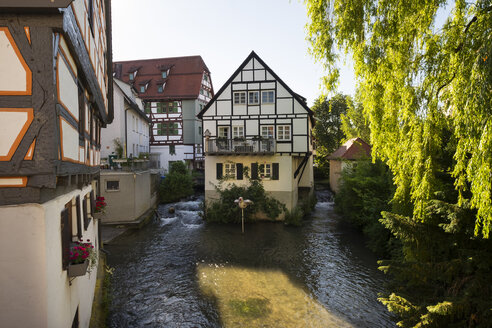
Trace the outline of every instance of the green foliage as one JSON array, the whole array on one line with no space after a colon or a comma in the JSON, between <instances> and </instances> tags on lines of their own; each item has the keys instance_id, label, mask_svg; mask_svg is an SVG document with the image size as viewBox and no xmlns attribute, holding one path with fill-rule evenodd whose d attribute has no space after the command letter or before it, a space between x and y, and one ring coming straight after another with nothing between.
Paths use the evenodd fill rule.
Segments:
<instances>
[{"instance_id":1,"label":"green foliage","mask_svg":"<svg viewBox=\"0 0 492 328\"><path fill-rule=\"evenodd\" d=\"M284 220L284 224L287 225L296 226L300 226L302 225L302 221L305 215L305 214L302 208L298 206L296 206L292 211L288 211L288 209L285 213Z\"/></svg>"},{"instance_id":2,"label":"green foliage","mask_svg":"<svg viewBox=\"0 0 492 328\"><path fill-rule=\"evenodd\" d=\"M360 160L355 163L353 168L345 169L342 173L340 189L335 198L335 209L346 219L364 232L368 239L368 247L378 255L387 255L398 250L394 238L392 238L390 233L379 221L382 211L387 211L391 209L389 202L392 198L394 190L392 183L392 176L387 166L380 161L373 164L368 160Z\"/></svg>"},{"instance_id":3,"label":"green foliage","mask_svg":"<svg viewBox=\"0 0 492 328\"><path fill-rule=\"evenodd\" d=\"M299 195L299 204L291 211L285 210L284 223L285 225L300 226L303 224L303 220L308 217L311 212L314 208L317 202L316 196L313 192L306 196L308 197L304 197L303 196L301 200L301 195Z\"/></svg>"},{"instance_id":4,"label":"green foliage","mask_svg":"<svg viewBox=\"0 0 492 328\"><path fill-rule=\"evenodd\" d=\"M455 1L449 16L442 26L435 26L437 12L449 3L443 0L431 2L413 1L376 1L342 0L322 1L306 0L308 15L311 21L308 25L308 38L312 46L311 51L315 58L323 63L330 73L325 79L327 89L333 90L339 75L336 65L336 47L352 55L362 104L371 129L371 140L374 154L386 161L394 174L396 186L395 199L400 201L409 195L414 207L414 216L418 221L425 218L425 203L437 191L435 183L435 163L431 155L443 146L443 140L437 137L446 126L457 140L454 156L455 162L450 169L454 178L454 185L460 194L459 203L463 202L467 190L471 192L471 206L477 209L475 234L488 238L492 218L492 101L492 69L492 40L491 36L492 14L490 0L480 0L472 2Z\"/></svg>"},{"instance_id":5,"label":"green foliage","mask_svg":"<svg viewBox=\"0 0 492 328\"><path fill-rule=\"evenodd\" d=\"M399 327L488 327L492 319L492 287L490 280L492 269L492 240L474 237L474 220L476 212L467 201L461 205L448 203L441 200L435 199L428 202L427 210L428 216L424 222L415 221L411 217L384 212L381 221L396 236L402 241L405 261L398 260L380 261L380 269L394 277L391 286L394 293L387 297L379 298L391 311L397 313L400 317Z\"/></svg>"},{"instance_id":6,"label":"green foliage","mask_svg":"<svg viewBox=\"0 0 492 328\"><path fill-rule=\"evenodd\" d=\"M115 151L118 159L124 158L123 157L124 149L121 140L118 138L114 139L113 138L113 142L115 147Z\"/></svg>"},{"instance_id":7,"label":"green foliage","mask_svg":"<svg viewBox=\"0 0 492 328\"><path fill-rule=\"evenodd\" d=\"M329 168L329 160L326 158L337 149L341 144L345 137L345 135L342 130L342 125L341 116L347 112L348 105L351 101L351 97L339 94L338 94L328 100L326 97L319 97L311 109L312 109L316 118L316 124L313 130L313 134L316 139L317 147L317 155L315 160L318 169L328 176Z\"/></svg>"},{"instance_id":8,"label":"green foliage","mask_svg":"<svg viewBox=\"0 0 492 328\"><path fill-rule=\"evenodd\" d=\"M163 203L168 203L178 201L183 198L191 195L194 193L193 188L193 182L192 177L188 169L184 163L180 161L176 161L171 164L170 171L162 181L159 187L159 191L160 201Z\"/></svg>"},{"instance_id":9,"label":"green foliage","mask_svg":"<svg viewBox=\"0 0 492 328\"><path fill-rule=\"evenodd\" d=\"M382 263L381 269L395 277L394 296L380 298L390 310L401 316L401 327L487 327L492 321L492 297L490 279L492 272L491 242L489 236L492 219L492 74L492 8L490 0L464 1L412 1L306 0L309 18L308 35L314 57L323 63L329 73L324 80L328 90L334 90L340 73L336 70L337 50L352 55L364 116L369 123L373 156L385 161L394 175L395 192L392 202L392 212L384 212L382 222L402 243L403 258ZM443 25L436 25L438 10L450 13Z\"/></svg>"},{"instance_id":10,"label":"green foliage","mask_svg":"<svg viewBox=\"0 0 492 328\"><path fill-rule=\"evenodd\" d=\"M370 143L370 131L367 119L364 116L363 108L361 102L352 101L347 102L347 107L346 114L340 114L341 124L341 128L347 139L359 137L365 141Z\"/></svg>"},{"instance_id":11,"label":"green foliage","mask_svg":"<svg viewBox=\"0 0 492 328\"><path fill-rule=\"evenodd\" d=\"M220 196L219 201L213 201L209 204L207 204L205 217L207 221L211 222L228 223L237 223L241 222L241 209L233 202L240 197L254 201L244 211L245 221L250 221L254 220L257 213L262 213L272 220L275 220L282 212L286 210L285 205L274 198L267 195L262 184L259 180L250 180L248 186L239 186L232 184L226 187L216 186L216 190Z\"/></svg>"},{"instance_id":12,"label":"green foliage","mask_svg":"<svg viewBox=\"0 0 492 328\"><path fill-rule=\"evenodd\" d=\"M149 153L147 152L143 152L139 153L138 159L149 159Z\"/></svg>"}]
</instances>

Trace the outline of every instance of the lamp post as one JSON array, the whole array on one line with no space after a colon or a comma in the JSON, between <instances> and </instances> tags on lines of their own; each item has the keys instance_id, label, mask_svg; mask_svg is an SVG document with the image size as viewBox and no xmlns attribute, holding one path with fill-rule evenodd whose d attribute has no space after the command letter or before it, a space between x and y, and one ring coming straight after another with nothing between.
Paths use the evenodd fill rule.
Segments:
<instances>
[{"instance_id":1,"label":"lamp post","mask_svg":"<svg viewBox=\"0 0 492 328\"><path fill-rule=\"evenodd\" d=\"M242 233L244 233L244 210L248 205L254 203L250 200L243 200L243 197L239 197L239 198L234 201L234 202L238 204L238 205L241 209L242 213Z\"/></svg>"}]
</instances>

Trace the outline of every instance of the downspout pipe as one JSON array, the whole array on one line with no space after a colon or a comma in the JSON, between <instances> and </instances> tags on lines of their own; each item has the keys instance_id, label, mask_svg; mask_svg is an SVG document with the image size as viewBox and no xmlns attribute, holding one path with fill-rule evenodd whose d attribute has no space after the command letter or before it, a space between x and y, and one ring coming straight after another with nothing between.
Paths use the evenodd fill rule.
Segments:
<instances>
[{"instance_id":1,"label":"downspout pipe","mask_svg":"<svg viewBox=\"0 0 492 328\"><path fill-rule=\"evenodd\" d=\"M125 132L124 149L124 157L127 158L128 158L127 154L127 146L128 148L127 141L127 116L128 108L126 108L125 111Z\"/></svg>"}]
</instances>

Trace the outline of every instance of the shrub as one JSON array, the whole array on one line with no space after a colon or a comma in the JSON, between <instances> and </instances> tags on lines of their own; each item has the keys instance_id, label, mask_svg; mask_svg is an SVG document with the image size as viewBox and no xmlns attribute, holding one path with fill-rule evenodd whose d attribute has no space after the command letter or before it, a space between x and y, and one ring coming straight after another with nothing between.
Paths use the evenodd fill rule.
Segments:
<instances>
[{"instance_id":1,"label":"shrub","mask_svg":"<svg viewBox=\"0 0 492 328\"><path fill-rule=\"evenodd\" d=\"M381 218L381 212L391 210L389 203L393 196L394 189L390 170L386 165L379 161L373 164L368 160L360 160L352 169L344 170L342 173L340 189L335 198L335 208L343 217L363 231L368 238L367 244L370 249L379 255L387 255L392 252L395 245L393 238L388 230L379 221Z\"/></svg>"},{"instance_id":2,"label":"shrub","mask_svg":"<svg viewBox=\"0 0 492 328\"><path fill-rule=\"evenodd\" d=\"M207 204L205 217L207 221L211 222L230 223L237 223L241 221L241 210L234 202L237 198L241 196L245 199L253 201L244 211L246 221L254 220L256 213L264 213L269 219L273 220L277 218L282 212L286 210L285 205L274 198L267 195L261 182L257 180L250 180L249 185L244 187L232 185L222 189L220 185L215 187L220 196L219 200Z\"/></svg>"},{"instance_id":3,"label":"shrub","mask_svg":"<svg viewBox=\"0 0 492 328\"><path fill-rule=\"evenodd\" d=\"M297 206L291 211L287 210L284 219L284 225L300 226L302 225L302 221L305 215L305 214L301 207Z\"/></svg>"},{"instance_id":4,"label":"shrub","mask_svg":"<svg viewBox=\"0 0 492 328\"><path fill-rule=\"evenodd\" d=\"M168 203L178 201L183 198L189 196L193 194L193 182L192 177L189 171L184 163L180 161L172 163L170 170L166 177L162 180L160 184L159 191L160 201L163 203Z\"/></svg>"}]
</instances>

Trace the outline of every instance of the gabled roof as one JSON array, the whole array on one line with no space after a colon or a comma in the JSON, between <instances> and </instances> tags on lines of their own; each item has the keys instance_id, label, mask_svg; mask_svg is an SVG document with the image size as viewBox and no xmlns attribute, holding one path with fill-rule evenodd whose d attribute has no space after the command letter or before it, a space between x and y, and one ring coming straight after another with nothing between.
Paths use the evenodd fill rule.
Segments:
<instances>
[{"instance_id":1,"label":"gabled roof","mask_svg":"<svg viewBox=\"0 0 492 328\"><path fill-rule=\"evenodd\" d=\"M299 102L308 113L311 117L311 120L314 126L313 113L307 105L306 103L306 99L291 90L289 86L283 82L271 68L253 51L252 51L235 72L231 76L203 109L197 116L201 119L203 115L208 109L224 91L227 87L234 79L239 72L245 67L252 58L255 58L292 96Z\"/></svg>"},{"instance_id":2,"label":"gabled roof","mask_svg":"<svg viewBox=\"0 0 492 328\"><path fill-rule=\"evenodd\" d=\"M132 91L132 86L118 79L114 78L113 79L114 83L113 85L117 86L121 91L123 95L123 96L130 106L130 107L136 111L138 115L142 117L142 118L150 124L151 120L142 110L138 105L135 100L135 97Z\"/></svg>"},{"instance_id":3,"label":"gabled roof","mask_svg":"<svg viewBox=\"0 0 492 328\"><path fill-rule=\"evenodd\" d=\"M175 57L114 62L113 66L116 78L128 83L136 85L145 84L146 81L152 80L146 92L139 94L139 97L145 100L165 100L196 99L199 97L204 72L210 73L201 56L187 56L185 57ZM162 93L158 92L156 81L162 81L162 71L170 69L169 76L165 79L166 85ZM129 72L138 71L133 81L129 81Z\"/></svg>"},{"instance_id":4,"label":"gabled roof","mask_svg":"<svg viewBox=\"0 0 492 328\"><path fill-rule=\"evenodd\" d=\"M336 159L353 160L371 156L371 146L361 139L362 138L357 137L349 140L346 142L339 148L328 157L330 159Z\"/></svg>"}]
</instances>

